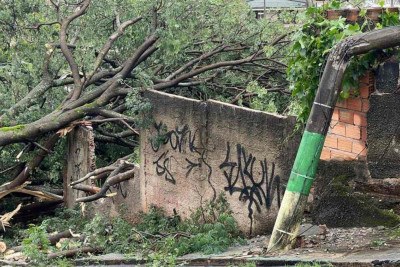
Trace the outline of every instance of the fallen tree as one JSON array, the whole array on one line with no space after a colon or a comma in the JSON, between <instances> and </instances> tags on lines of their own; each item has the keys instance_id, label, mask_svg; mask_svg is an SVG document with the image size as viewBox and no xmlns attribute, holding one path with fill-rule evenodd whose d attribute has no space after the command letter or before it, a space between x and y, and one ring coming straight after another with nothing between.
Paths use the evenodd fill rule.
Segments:
<instances>
[{"instance_id":1,"label":"fallen tree","mask_svg":"<svg viewBox=\"0 0 400 267\"><path fill-rule=\"evenodd\" d=\"M177 2L172 0L134 1L123 0L117 3L108 1L47 1L32 0L4 3L5 16L0 25L2 32L0 36L4 41L0 48L0 93L2 97L0 101L0 179L3 183L0 187L0 197L18 188L20 192L56 200L66 196L56 195L43 191L39 193L20 189L27 181L33 181L36 186L45 183L64 169L61 162L66 152L65 137L76 127L83 126L93 129L98 152L111 153L102 147L111 145L123 148L119 156L130 154L137 147L140 124L146 124L137 114L147 111L150 107L141 97L141 92L149 88L201 99L216 97L235 103L256 95L245 88L250 81L255 81L267 91L285 93L284 64L283 58L286 34L283 28L267 26L272 22L264 20L257 21L246 3L242 1L212 1L208 0ZM103 186L74 184L75 188L89 194L78 201L90 201L107 196L106 192L110 186L133 177L133 161L125 160L122 167L117 167L110 172L114 165L105 168L110 162L103 163L96 175Z\"/></svg>"}]
</instances>

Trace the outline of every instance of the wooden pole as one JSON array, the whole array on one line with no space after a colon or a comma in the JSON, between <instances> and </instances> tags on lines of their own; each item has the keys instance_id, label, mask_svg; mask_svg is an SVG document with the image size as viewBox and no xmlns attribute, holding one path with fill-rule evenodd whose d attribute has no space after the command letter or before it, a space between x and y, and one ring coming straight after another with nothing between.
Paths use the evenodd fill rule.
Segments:
<instances>
[{"instance_id":1,"label":"wooden pole","mask_svg":"<svg viewBox=\"0 0 400 267\"><path fill-rule=\"evenodd\" d=\"M331 119L334 107L340 91L344 72L352 56L363 54L375 49L382 49L394 47L400 45L400 26L396 27L391 27L380 30L373 31L350 37L342 41L333 48L329 55L309 117L303 135L282 202L268 247L268 251L282 250L284 251L290 249L293 245L296 239L309 193L314 180L320 156Z\"/></svg>"}]
</instances>

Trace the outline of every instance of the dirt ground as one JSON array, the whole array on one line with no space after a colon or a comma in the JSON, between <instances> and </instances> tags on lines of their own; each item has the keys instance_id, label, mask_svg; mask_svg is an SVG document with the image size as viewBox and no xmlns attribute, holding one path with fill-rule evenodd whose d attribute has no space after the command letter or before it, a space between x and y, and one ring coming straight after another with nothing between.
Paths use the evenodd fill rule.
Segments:
<instances>
[{"instance_id":1,"label":"dirt ground","mask_svg":"<svg viewBox=\"0 0 400 267\"><path fill-rule=\"evenodd\" d=\"M258 236L248 240L247 245L232 247L227 252L217 255L210 255L192 254L181 257L192 263L211 262L219 261L217 262L234 260L237 262L241 260L252 261L256 262L258 266L286 266L295 264L297 262L309 262L313 261L330 262L335 265L346 266L400 266L400 234L395 235L394 229L382 227L335 228L330 229L325 226L319 226L308 224L303 224L300 231L302 237L297 240L297 248L285 253L267 252L265 248L269 240L269 236Z\"/></svg>"},{"instance_id":2,"label":"dirt ground","mask_svg":"<svg viewBox=\"0 0 400 267\"><path fill-rule=\"evenodd\" d=\"M246 262L253 262L258 266L292 266L300 262L306 263L317 262L328 262L335 266L400 266L400 231L394 228L376 227L338 228L328 228L324 225L320 225L302 224L300 231L301 236L297 241L298 247L285 253L267 252L265 248L267 246L270 236L258 236L247 240L246 244L233 246L225 252L220 254L207 255L196 253L183 256L179 260L181 266L239 266ZM118 254L109 254L79 259L75 262L79 266L145 266L145 262L142 260L131 258ZM27 266L28 264L24 262L15 262L11 265Z\"/></svg>"}]
</instances>

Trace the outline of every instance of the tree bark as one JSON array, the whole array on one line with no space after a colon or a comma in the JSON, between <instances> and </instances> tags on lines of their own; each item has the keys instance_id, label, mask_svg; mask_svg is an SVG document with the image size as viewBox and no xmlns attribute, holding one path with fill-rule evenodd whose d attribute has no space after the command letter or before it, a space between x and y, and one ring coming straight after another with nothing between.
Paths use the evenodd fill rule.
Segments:
<instances>
[{"instance_id":1,"label":"tree bark","mask_svg":"<svg viewBox=\"0 0 400 267\"><path fill-rule=\"evenodd\" d=\"M4 193L5 192L11 190L16 187L21 185L28 180L29 177L31 172L41 164L44 159L47 155L49 151L53 149L59 139L59 137L57 134L53 134L42 146L48 150L46 152L42 149L40 149L33 159L27 164L26 163L24 167L12 181L4 184L0 186L0 199Z\"/></svg>"},{"instance_id":2,"label":"tree bark","mask_svg":"<svg viewBox=\"0 0 400 267\"><path fill-rule=\"evenodd\" d=\"M48 259L54 259L58 257L72 257L76 255L76 254L87 253L93 253L100 252L101 250L100 248L84 247L80 248L62 251L48 254Z\"/></svg>"},{"instance_id":3,"label":"tree bark","mask_svg":"<svg viewBox=\"0 0 400 267\"><path fill-rule=\"evenodd\" d=\"M93 131L86 127L82 126L78 126L68 134L67 171L66 179L64 182L64 200L66 208L73 208L76 202L76 199L84 197L85 193L81 191L75 190L70 186L71 183L79 179L95 169L94 166L94 144ZM85 184L89 186L89 181L86 181Z\"/></svg>"},{"instance_id":4,"label":"tree bark","mask_svg":"<svg viewBox=\"0 0 400 267\"><path fill-rule=\"evenodd\" d=\"M344 72L352 56L360 55L375 49L382 49L394 47L400 45L400 27L392 27L379 30L373 31L348 38L336 45L332 50L327 61L304 133L302 138L285 193L268 247L268 251L283 250L287 250L292 247L296 239L302 218L305 206L316 172L320 156L331 119L334 107L340 91Z\"/></svg>"}]
</instances>

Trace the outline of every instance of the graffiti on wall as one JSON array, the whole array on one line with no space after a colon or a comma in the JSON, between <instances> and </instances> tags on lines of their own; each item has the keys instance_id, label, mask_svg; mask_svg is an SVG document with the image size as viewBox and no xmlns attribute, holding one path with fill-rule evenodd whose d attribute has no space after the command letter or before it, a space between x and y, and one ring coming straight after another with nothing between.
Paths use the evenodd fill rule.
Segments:
<instances>
[{"instance_id":1,"label":"graffiti on wall","mask_svg":"<svg viewBox=\"0 0 400 267\"><path fill-rule=\"evenodd\" d=\"M219 167L223 172L223 174L227 181L227 185L224 189L231 195L237 193L240 201L248 202L248 217L250 218L251 224L250 230L252 229L254 209L261 213L262 206L270 210L274 198L276 197L279 208L280 204L281 198L280 178L279 175L275 175L275 162L268 163L266 159L258 160L252 153L248 153L242 145L238 144L236 146L236 154L231 147L230 142L227 142L225 160L221 163Z\"/></svg>"},{"instance_id":2,"label":"graffiti on wall","mask_svg":"<svg viewBox=\"0 0 400 267\"><path fill-rule=\"evenodd\" d=\"M123 183L118 183L113 186L113 187L115 190L116 191L121 195L123 199L126 199L128 194L128 189L124 187Z\"/></svg>"},{"instance_id":3,"label":"graffiti on wall","mask_svg":"<svg viewBox=\"0 0 400 267\"><path fill-rule=\"evenodd\" d=\"M168 156L169 151L167 151L163 153L152 163L155 165L156 174L159 176L164 176L165 180L174 184L176 183L175 177L173 175L171 171L173 161L175 160L173 156Z\"/></svg>"},{"instance_id":4,"label":"graffiti on wall","mask_svg":"<svg viewBox=\"0 0 400 267\"><path fill-rule=\"evenodd\" d=\"M217 196L214 188L211 183L212 167L207 163L206 156L206 147L203 142L200 131L199 129L192 130L187 124L181 126L177 126L173 129L168 131L166 125L162 122L161 122L154 125L156 132L151 141L151 149L156 153L160 151L161 147L163 147L162 153L158 155L156 160L152 161L155 168L156 174L172 184L176 184L176 178L175 178L172 170L174 164L178 165L177 161L174 157L171 152L182 154L184 154L184 158L185 162L183 164L186 170L186 178L189 178L192 173L196 170L201 170L202 168L206 168L208 182L214 191L214 198Z\"/></svg>"},{"instance_id":5,"label":"graffiti on wall","mask_svg":"<svg viewBox=\"0 0 400 267\"><path fill-rule=\"evenodd\" d=\"M232 196L237 194L239 201L247 202L248 215L251 225L250 229L252 229L254 212L262 212L263 209L269 210L275 199L279 208L281 199L281 193L280 176L275 173L275 162L267 162L266 158L261 159L257 159L253 154L248 152L243 145L239 144L233 146L227 141L225 154L221 156L219 168L225 178L227 183L224 190ZM176 184L177 180L174 175L173 166L186 169L186 178L189 178L196 169L206 168L208 181L214 191L214 200L216 197L216 191L211 182L211 178L213 171L211 165L207 163L206 147L202 141L200 130L191 130L188 125L178 126L171 130L167 130L166 125L161 122L154 125L157 139L152 140L151 147L156 156L153 162L156 174L172 184ZM182 154L184 161L180 155L177 154Z\"/></svg>"}]
</instances>

